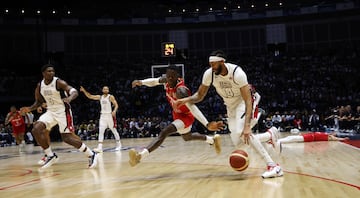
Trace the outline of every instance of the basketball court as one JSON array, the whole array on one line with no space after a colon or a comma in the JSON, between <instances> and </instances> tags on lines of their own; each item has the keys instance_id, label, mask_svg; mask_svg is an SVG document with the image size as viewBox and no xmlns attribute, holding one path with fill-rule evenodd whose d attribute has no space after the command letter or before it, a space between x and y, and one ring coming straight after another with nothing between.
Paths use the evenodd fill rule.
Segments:
<instances>
[{"instance_id":1,"label":"basketball court","mask_svg":"<svg viewBox=\"0 0 360 198\"><path fill-rule=\"evenodd\" d=\"M159 198L195 197L199 198L264 197L288 198L305 197L360 197L360 166L359 162L360 149L341 142L325 142L293 143L284 145L282 155L277 155L271 146L265 145L272 157L283 166L284 172L283 177L262 180L261 175L265 170L265 165L253 149L247 146L241 147L249 153L250 165L244 172L236 172L229 166L228 159L229 154L234 150L229 135L222 135L222 151L221 155L216 155L214 148L203 142L184 142L180 136L171 136L164 142L162 146L136 166L131 168L128 162L128 149L135 147L139 149L151 142L151 138L135 139L122 139L123 148L122 152L114 152L114 140L105 140L104 145L105 152L99 155L98 167L94 169L87 169L87 160L84 155L65 143L52 143L52 147L59 157L59 161L48 169L40 170L37 161L41 158L42 154L40 147L34 147L28 144L26 153L19 154L17 146L0 148L0 197L20 198L25 197L56 197L60 198L69 197L91 197L113 197L136 198L140 197ZM87 144L93 148L97 146L97 141L88 141ZM282 133L283 137L289 134Z\"/></svg>"}]
</instances>

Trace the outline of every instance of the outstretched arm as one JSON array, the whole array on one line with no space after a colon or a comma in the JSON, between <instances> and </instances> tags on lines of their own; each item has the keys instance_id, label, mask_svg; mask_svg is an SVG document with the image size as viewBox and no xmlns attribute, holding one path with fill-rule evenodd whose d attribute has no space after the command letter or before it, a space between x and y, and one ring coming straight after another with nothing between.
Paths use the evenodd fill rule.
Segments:
<instances>
[{"instance_id":1,"label":"outstretched arm","mask_svg":"<svg viewBox=\"0 0 360 198\"><path fill-rule=\"evenodd\" d=\"M100 100L101 96L99 95L93 95L88 92L83 86L80 86L80 91L84 93L87 98L94 100Z\"/></svg>"},{"instance_id":2,"label":"outstretched arm","mask_svg":"<svg viewBox=\"0 0 360 198\"><path fill-rule=\"evenodd\" d=\"M132 83L132 88L137 87L135 86L140 86L144 85L150 87L152 87L163 84L164 83L166 83L166 77L160 77L156 78L149 78L141 80L134 80Z\"/></svg>"}]
</instances>

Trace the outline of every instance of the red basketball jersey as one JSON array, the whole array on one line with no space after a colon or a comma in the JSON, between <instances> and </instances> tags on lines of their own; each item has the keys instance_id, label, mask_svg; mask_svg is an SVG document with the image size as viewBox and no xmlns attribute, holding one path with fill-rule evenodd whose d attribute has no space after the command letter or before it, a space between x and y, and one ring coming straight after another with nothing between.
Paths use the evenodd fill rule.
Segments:
<instances>
[{"instance_id":1,"label":"red basketball jersey","mask_svg":"<svg viewBox=\"0 0 360 198\"><path fill-rule=\"evenodd\" d=\"M182 105L177 108L175 108L173 104L177 99L176 95L176 91L178 87L183 87L187 88L189 96L191 93L189 89L186 86L183 79L179 78L178 81L178 82L175 87L171 88L168 83L165 84L166 94L167 99L169 103L173 110L172 115L173 113L173 118L174 120L179 119L183 121L185 125L185 128L191 126L194 121L194 117L190 111L186 106L187 105Z\"/></svg>"},{"instance_id":2,"label":"red basketball jersey","mask_svg":"<svg viewBox=\"0 0 360 198\"><path fill-rule=\"evenodd\" d=\"M13 133L17 134L22 133L26 132L25 131L25 123L24 119L18 111L14 113L15 114L11 116L12 118L10 122L12 126Z\"/></svg>"}]
</instances>

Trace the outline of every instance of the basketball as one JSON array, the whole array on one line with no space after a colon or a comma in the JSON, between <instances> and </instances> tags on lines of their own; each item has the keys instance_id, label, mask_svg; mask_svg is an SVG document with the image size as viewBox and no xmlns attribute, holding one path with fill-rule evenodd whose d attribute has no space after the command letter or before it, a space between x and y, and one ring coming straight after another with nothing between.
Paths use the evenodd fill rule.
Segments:
<instances>
[{"instance_id":1,"label":"basketball","mask_svg":"<svg viewBox=\"0 0 360 198\"><path fill-rule=\"evenodd\" d=\"M229 159L229 163L232 168L237 171L244 171L249 166L249 162L248 155L244 150L235 150L230 154Z\"/></svg>"}]
</instances>

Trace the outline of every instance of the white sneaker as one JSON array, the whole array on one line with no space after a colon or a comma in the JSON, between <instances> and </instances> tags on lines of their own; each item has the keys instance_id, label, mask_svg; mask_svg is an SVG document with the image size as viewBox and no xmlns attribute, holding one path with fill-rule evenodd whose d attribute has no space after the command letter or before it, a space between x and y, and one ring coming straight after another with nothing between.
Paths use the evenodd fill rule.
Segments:
<instances>
[{"instance_id":1,"label":"white sneaker","mask_svg":"<svg viewBox=\"0 0 360 198\"><path fill-rule=\"evenodd\" d=\"M50 167L51 165L57 162L59 158L58 157L54 152L54 155L49 157L49 156L47 157L45 162L43 166L41 167L42 169Z\"/></svg>"},{"instance_id":2,"label":"white sneaker","mask_svg":"<svg viewBox=\"0 0 360 198\"><path fill-rule=\"evenodd\" d=\"M267 142L270 144L276 149L276 145L277 141L278 140L280 136L279 131L279 129L275 127L270 127L272 128L268 129L268 131L271 135L271 137L269 141Z\"/></svg>"},{"instance_id":3,"label":"white sneaker","mask_svg":"<svg viewBox=\"0 0 360 198\"><path fill-rule=\"evenodd\" d=\"M98 155L95 151L93 155L89 157L89 163L88 168L91 168L89 169L94 168L97 166L97 161Z\"/></svg>"},{"instance_id":4,"label":"white sneaker","mask_svg":"<svg viewBox=\"0 0 360 198\"><path fill-rule=\"evenodd\" d=\"M103 152L102 148L94 148L93 151L97 153L102 153Z\"/></svg>"},{"instance_id":5,"label":"white sneaker","mask_svg":"<svg viewBox=\"0 0 360 198\"><path fill-rule=\"evenodd\" d=\"M121 149L121 143L117 142L116 145L115 151L120 151Z\"/></svg>"},{"instance_id":6,"label":"white sneaker","mask_svg":"<svg viewBox=\"0 0 360 198\"><path fill-rule=\"evenodd\" d=\"M274 166L268 166L268 170L262 174L262 178L270 178L279 177L283 176L283 172L281 167L278 165Z\"/></svg>"},{"instance_id":7,"label":"white sneaker","mask_svg":"<svg viewBox=\"0 0 360 198\"><path fill-rule=\"evenodd\" d=\"M45 164L47 157L47 155L44 155L38 162L39 165L43 166Z\"/></svg>"}]
</instances>

